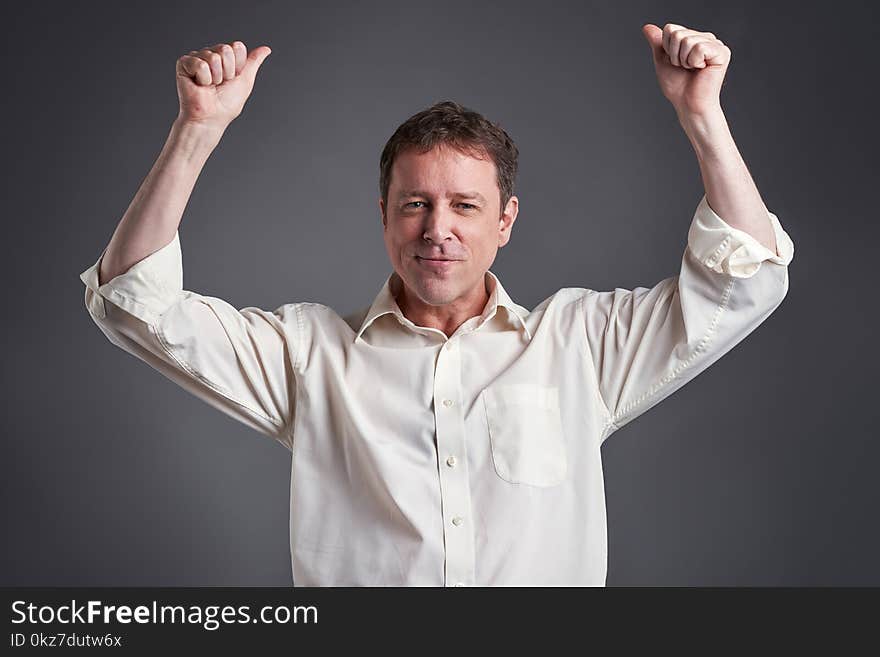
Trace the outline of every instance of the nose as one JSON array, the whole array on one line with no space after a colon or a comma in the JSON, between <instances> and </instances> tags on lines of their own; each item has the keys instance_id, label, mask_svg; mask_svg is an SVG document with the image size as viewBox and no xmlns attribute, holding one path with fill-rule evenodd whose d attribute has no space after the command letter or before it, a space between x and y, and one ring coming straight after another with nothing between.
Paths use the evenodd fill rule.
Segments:
<instances>
[{"instance_id":1,"label":"nose","mask_svg":"<svg viewBox=\"0 0 880 657\"><path fill-rule=\"evenodd\" d=\"M429 242L440 243L451 238L452 234L453 219L445 212L441 209L433 208L424 214L424 226L423 239Z\"/></svg>"}]
</instances>

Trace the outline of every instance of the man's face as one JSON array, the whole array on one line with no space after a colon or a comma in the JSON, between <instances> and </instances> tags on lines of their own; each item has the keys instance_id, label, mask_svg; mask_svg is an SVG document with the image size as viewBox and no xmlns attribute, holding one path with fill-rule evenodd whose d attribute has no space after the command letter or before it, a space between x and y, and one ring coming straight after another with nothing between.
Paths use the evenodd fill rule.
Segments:
<instances>
[{"instance_id":1,"label":"man's face","mask_svg":"<svg viewBox=\"0 0 880 657\"><path fill-rule=\"evenodd\" d=\"M485 296L484 277L496 257L498 248L507 243L518 209L518 198L512 196L502 214L495 165L491 159L477 159L446 146L439 146L425 153L410 148L398 155L392 167L387 208L380 199L386 249L393 267L406 286L408 294L414 295L424 303L434 306Z\"/></svg>"}]
</instances>

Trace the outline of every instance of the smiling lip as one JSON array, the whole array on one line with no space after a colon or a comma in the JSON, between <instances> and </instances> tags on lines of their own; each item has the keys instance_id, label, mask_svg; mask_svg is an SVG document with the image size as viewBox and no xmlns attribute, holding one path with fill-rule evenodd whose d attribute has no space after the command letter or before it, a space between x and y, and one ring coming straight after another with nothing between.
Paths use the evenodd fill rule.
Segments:
<instances>
[{"instance_id":1,"label":"smiling lip","mask_svg":"<svg viewBox=\"0 0 880 657\"><path fill-rule=\"evenodd\" d=\"M444 270L450 267L454 263L459 262L459 260L447 259L435 259L423 258L419 256L416 256L417 261L423 266L432 270Z\"/></svg>"}]
</instances>

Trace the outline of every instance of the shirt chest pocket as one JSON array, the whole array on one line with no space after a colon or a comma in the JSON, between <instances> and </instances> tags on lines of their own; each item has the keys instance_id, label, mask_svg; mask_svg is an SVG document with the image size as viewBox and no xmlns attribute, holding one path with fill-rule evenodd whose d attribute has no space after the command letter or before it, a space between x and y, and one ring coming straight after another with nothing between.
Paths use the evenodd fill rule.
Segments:
<instances>
[{"instance_id":1,"label":"shirt chest pocket","mask_svg":"<svg viewBox=\"0 0 880 657\"><path fill-rule=\"evenodd\" d=\"M527 383L493 385L482 391L487 418L492 457L496 474L507 482L545 487L559 485L567 476L567 456L558 398L558 388Z\"/></svg>"}]
</instances>

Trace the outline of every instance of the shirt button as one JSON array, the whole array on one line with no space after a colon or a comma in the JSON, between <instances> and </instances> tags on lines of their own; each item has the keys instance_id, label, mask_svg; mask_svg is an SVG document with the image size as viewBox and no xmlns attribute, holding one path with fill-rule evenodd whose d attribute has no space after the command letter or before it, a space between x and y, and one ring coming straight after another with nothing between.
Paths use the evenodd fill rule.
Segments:
<instances>
[{"instance_id":1,"label":"shirt button","mask_svg":"<svg viewBox=\"0 0 880 657\"><path fill-rule=\"evenodd\" d=\"M446 461L447 465L450 467L454 467L456 463L456 460L454 456L449 456Z\"/></svg>"},{"instance_id":2,"label":"shirt button","mask_svg":"<svg viewBox=\"0 0 880 657\"><path fill-rule=\"evenodd\" d=\"M459 516L456 516L452 518L452 523L456 526L458 526L462 524L463 520L463 518Z\"/></svg>"},{"instance_id":3,"label":"shirt button","mask_svg":"<svg viewBox=\"0 0 880 657\"><path fill-rule=\"evenodd\" d=\"M444 399L443 402L444 406L449 407L453 405L453 400L449 399Z\"/></svg>"}]
</instances>

